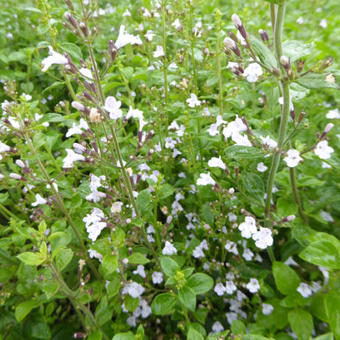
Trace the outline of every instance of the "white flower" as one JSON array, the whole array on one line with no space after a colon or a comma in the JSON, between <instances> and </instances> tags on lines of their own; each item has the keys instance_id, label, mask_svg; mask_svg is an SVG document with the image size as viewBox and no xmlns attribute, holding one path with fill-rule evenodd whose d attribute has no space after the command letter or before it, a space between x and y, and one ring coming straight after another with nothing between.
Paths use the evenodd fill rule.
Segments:
<instances>
[{"instance_id":1,"label":"white flower","mask_svg":"<svg viewBox=\"0 0 340 340\"><path fill-rule=\"evenodd\" d=\"M248 65L243 74L246 78L248 82L253 83L257 81L258 79L263 73L262 69L260 65L256 63L252 63Z\"/></svg>"},{"instance_id":2,"label":"white flower","mask_svg":"<svg viewBox=\"0 0 340 340\"><path fill-rule=\"evenodd\" d=\"M179 19L178 18L171 24L176 30L180 30L182 27L182 25Z\"/></svg>"},{"instance_id":3,"label":"white flower","mask_svg":"<svg viewBox=\"0 0 340 340\"><path fill-rule=\"evenodd\" d=\"M300 156L299 152L298 151L294 149L289 149L287 153L287 157L284 158L284 161L287 163L288 167L296 167L299 163L299 162L303 160Z\"/></svg>"},{"instance_id":4,"label":"white flower","mask_svg":"<svg viewBox=\"0 0 340 340\"><path fill-rule=\"evenodd\" d=\"M109 117L112 119L118 119L122 117L122 110L120 109L121 105L121 101L117 101L113 96L108 96L110 97L107 97L105 102L104 109L109 112Z\"/></svg>"},{"instance_id":5,"label":"white flower","mask_svg":"<svg viewBox=\"0 0 340 340\"><path fill-rule=\"evenodd\" d=\"M245 247L243 254L242 253L243 258L247 261L251 261L254 255L254 254L250 249L246 248Z\"/></svg>"},{"instance_id":6,"label":"white flower","mask_svg":"<svg viewBox=\"0 0 340 340\"><path fill-rule=\"evenodd\" d=\"M226 169L226 165L223 162L221 158L221 156L218 158L214 157L209 160L208 165L210 167L218 167L224 170Z\"/></svg>"},{"instance_id":7,"label":"white flower","mask_svg":"<svg viewBox=\"0 0 340 340\"><path fill-rule=\"evenodd\" d=\"M146 34L144 35L146 39L150 42L152 41L155 35L152 30L148 30Z\"/></svg>"},{"instance_id":8,"label":"white flower","mask_svg":"<svg viewBox=\"0 0 340 340\"><path fill-rule=\"evenodd\" d=\"M156 47L156 51L154 51L153 56L155 58L157 58L165 56L165 55L164 51L163 46L159 45Z\"/></svg>"},{"instance_id":9,"label":"white flower","mask_svg":"<svg viewBox=\"0 0 340 340\"><path fill-rule=\"evenodd\" d=\"M299 17L296 21L296 23L301 24L305 23L304 22L304 21L303 17Z\"/></svg>"},{"instance_id":10,"label":"white flower","mask_svg":"<svg viewBox=\"0 0 340 340\"><path fill-rule=\"evenodd\" d=\"M102 255L95 250L91 249L88 250L88 251L90 258L97 258L100 262L103 258L103 255Z\"/></svg>"},{"instance_id":11,"label":"white flower","mask_svg":"<svg viewBox=\"0 0 340 340\"><path fill-rule=\"evenodd\" d=\"M132 283L128 283L124 288L123 287L122 294L129 294L131 297L136 298L140 297L144 292L145 290L145 288L139 284L135 282L130 282Z\"/></svg>"},{"instance_id":12,"label":"white flower","mask_svg":"<svg viewBox=\"0 0 340 340\"><path fill-rule=\"evenodd\" d=\"M135 45L142 45L142 42L139 36L135 36L127 33L125 30L125 26L121 24L118 37L115 43L116 48L120 49L121 48L128 44Z\"/></svg>"},{"instance_id":13,"label":"white flower","mask_svg":"<svg viewBox=\"0 0 340 340\"><path fill-rule=\"evenodd\" d=\"M225 330L224 329L224 328L222 324L218 321L216 321L212 326L212 333L219 333Z\"/></svg>"},{"instance_id":14,"label":"white flower","mask_svg":"<svg viewBox=\"0 0 340 340\"><path fill-rule=\"evenodd\" d=\"M122 209L123 203L119 201L117 201L113 203L111 207L111 212L112 214L116 214L120 213Z\"/></svg>"},{"instance_id":15,"label":"white flower","mask_svg":"<svg viewBox=\"0 0 340 340\"><path fill-rule=\"evenodd\" d=\"M238 319L238 315L234 312L228 312L230 313L226 313L226 317L229 324L231 325L233 321Z\"/></svg>"},{"instance_id":16,"label":"white flower","mask_svg":"<svg viewBox=\"0 0 340 340\"><path fill-rule=\"evenodd\" d=\"M10 147L9 146L5 144L0 141L0 153L5 152L6 152L10 151Z\"/></svg>"},{"instance_id":17,"label":"white flower","mask_svg":"<svg viewBox=\"0 0 340 340\"><path fill-rule=\"evenodd\" d=\"M327 115L326 113L326 118L331 119L340 119L340 114L339 109L336 109L328 111Z\"/></svg>"},{"instance_id":18,"label":"white flower","mask_svg":"<svg viewBox=\"0 0 340 340\"><path fill-rule=\"evenodd\" d=\"M216 183L212 177L211 178L210 173L207 174L201 173L199 178L197 180L197 185L203 185L201 186L208 185L213 185L213 187Z\"/></svg>"},{"instance_id":19,"label":"white flower","mask_svg":"<svg viewBox=\"0 0 340 340\"><path fill-rule=\"evenodd\" d=\"M316 146L314 153L322 159L329 159L334 151L334 149L333 148L328 146L328 141L326 140L322 140L324 141L320 141Z\"/></svg>"},{"instance_id":20,"label":"white flower","mask_svg":"<svg viewBox=\"0 0 340 340\"><path fill-rule=\"evenodd\" d=\"M136 270L132 272L134 273L132 274L139 275L144 278L146 277L146 275L145 270L143 265L138 265Z\"/></svg>"},{"instance_id":21,"label":"white flower","mask_svg":"<svg viewBox=\"0 0 340 340\"><path fill-rule=\"evenodd\" d=\"M334 222L334 218L331 215L331 214L323 210L320 213L320 215L325 221L330 222Z\"/></svg>"},{"instance_id":22,"label":"white flower","mask_svg":"<svg viewBox=\"0 0 340 340\"><path fill-rule=\"evenodd\" d=\"M301 283L297 289L298 292L305 298L307 298L312 295L312 291L311 287L307 284L305 283Z\"/></svg>"},{"instance_id":23,"label":"white flower","mask_svg":"<svg viewBox=\"0 0 340 340\"><path fill-rule=\"evenodd\" d=\"M91 214L87 214L83 219L83 221L85 224L86 229L89 235L89 237L93 242L97 239L101 232L107 225L107 223L101 220L105 218L103 211L98 208L94 208L91 212Z\"/></svg>"},{"instance_id":24,"label":"white flower","mask_svg":"<svg viewBox=\"0 0 340 340\"><path fill-rule=\"evenodd\" d=\"M262 313L265 315L270 315L274 309L274 307L270 304L263 303L262 308Z\"/></svg>"},{"instance_id":25,"label":"white flower","mask_svg":"<svg viewBox=\"0 0 340 340\"><path fill-rule=\"evenodd\" d=\"M234 283L233 281L226 281L225 290L226 293L230 295L234 293L237 289L237 288Z\"/></svg>"},{"instance_id":26,"label":"white flower","mask_svg":"<svg viewBox=\"0 0 340 340\"><path fill-rule=\"evenodd\" d=\"M32 206L34 206L43 205L47 203L47 200L43 198L40 194L36 194L35 196L36 200L33 204L32 202Z\"/></svg>"},{"instance_id":27,"label":"white flower","mask_svg":"<svg viewBox=\"0 0 340 340\"><path fill-rule=\"evenodd\" d=\"M227 291L226 290L225 286L221 283L217 283L214 288L215 293L219 296L225 295L223 294Z\"/></svg>"},{"instance_id":28,"label":"white flower","mask_svg":"<svg viewBox=\"0 0 340 340\"><path fill-rule=\"evenodd\" d=\"M146 121L144 121L143 113L144 112L138 109L133 109L130 105L129 110L126 116L126 119L134 118L139 120L139 131L142 131L144 126L146 125Z\"/></svg>"},{"instance_id":29,"label":"white flower","mask_svg":"<svg viewBox=\"0 0 340 340\"><path fill-rule=\"evenodd\" d=\"M197 98L196 94L194 94L192 93L188 99L186 101L189 107L193 108L197 106L200 106L201 105L201 101Z\"/></svg>"},{"instance_id":30,"label":"white flower","mask_svg":"<svg viewBox=\"0 0 340 340\"><path fill-rule=\"evenodd\" d=\"M260 230L255 232L252 236L252 238L255 242L256 247L260 248L261 249L265 249L269 246L272 246L273 242L272 231L268 228L260 227Z\"/></svg>"},{"instance_id":31,"label":"white flower","mask_svg":"<svg viewBox=\"0 0 340 340\"><path fill-rule=\"evenodd\" d=\"M177 250L173 245L173 244L168 241L166 241L165 244L164 249L163 247L162 254L165 255L172 255L177 254Z\"/></svg>"},{"instance_id":32,"label":"white flower","mask_svg":"<svg viewBox=\"0 0 340 340\"><path fill-rule=\"evenodd\" d=\"M163 281L163 274L162 272L158 272L156 271L152 273L152 282L155 284L161 284Z\"/></svg>"},{"instance_id":33,"label":"white flower","mask_svg":"<svg viewBox=\"0 0 340 340\"><path fill-rule=\"evenodd\" d=\"M89 128L87 122L82 118L81 117L79 124L73 123L72 127L70 128L66 134L66 138L68 138L72 136L72 135L81 134L83 133L83 130L88 130Z\"/></svg>"},{"instance_id":34,"label":"white flower","mask_svg":"<svg viewBox=\"0 0 340 340\"><path fill-rule=\"evenodd\" d=\"M67 58L60 54L54 51L52 47L50 45L49 48L49 53L50 55L46 58L42 60L42 66L43 64L42 72L46 72L49 68L51 66L54 64L58 64L63 65L67 64L68 62Z\"/></svg>"},{"instance_id":35,"label":"white flower","mask_svg":"<svg viewBox=\"0 0 340 340\"><path fill-rule=\"evenodd\" d=\"M238 228L241 232L242 237L247 238L247 239L251 238L253 234L257 232L256 221L253 217L249 216L245 216L245 221L238 226Z\"/></svg>"},{"instance_id":36,"label":"white flower","mask_svg":"<svg viewBox=\"0 0 340 340\"><path fill-rule=\"evenodd\" d=\"M277 143L277 142L272 139L268 136L265 137L261 136L260 137L263 143L263 145L268 146L270 148L276 148L278 144Z\"/></svg>"},{"instance_id":37,"label":"white flower","mask_svg":"<svg viewBox=\"0 0 340 340\"><path fill-rule=\"evenodd\" d=\"M225 248L227 251L236 255L238 255L238 252L236 243L232 241L228 240L226 242Z\"/></svg>"},{"instance_id":38,"label":"white flower","mask_svg":"<svg viewBox=\"0 0 340 340\"><path fill-rule=\"evenodd\" d=\"M75 165L73 163L77 161L84 161L85 159L85 157L83 155L75 153L72 149L66 149L67 155L64 159L63 162L63 168L71 168Z\"/></svg>"},{"instance_id":39,"label":"white flower","mask_svg":"<svg viewBox=\"0 0 340 340\"><path fill-rule=\"evenodd\" d=\"M320 22L320 26L323 28L327 28L328 24L326 19L322 19Z\"/></svg>"},{"instance_id":40,"label":"white flower","mask_svg":"<svg viewBox=\"0 0 340 340\"><path fill-rule=\"evenodd\" d=\"M91 70L86 68L80 68L79 70L80 74L87 78L91 79L92 80L93 78Z\"/></svg>"},{"instance_id":41,"label":"white flower","mask_svg":"<svg viewBox=\"0 0 340 340\"><path fill-rule=\"evenodd\" d=\"M262 172L263 172L267 171L268 167L263 164L265 163L261 162L257 164L257 171Z\"/></svg>"},{"instance_id":42,"label":"white flower","mask_svg":"<svg viewBox=\"0 0 340 340\"><path fill-rule=\"evenodd\" d=\"M249 291L251 293L255 293L259 291L260 290L260 286L258 280L254 278L251 278L249 282L246 286L246 287Z\"/></svg>"}]
</instances>

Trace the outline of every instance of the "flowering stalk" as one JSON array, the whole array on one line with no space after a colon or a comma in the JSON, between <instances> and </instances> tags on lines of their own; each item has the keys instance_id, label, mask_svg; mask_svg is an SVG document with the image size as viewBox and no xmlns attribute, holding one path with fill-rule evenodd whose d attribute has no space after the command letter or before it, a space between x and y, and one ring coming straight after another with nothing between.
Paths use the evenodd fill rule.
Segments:
<instances>
[{"instance_id":1,"label":"flowering stalk","mask_svg":"<svg viewBox=\"0 0 340 340\"><path fill-rule=\"evenodd\" d=\"M216 12L217 29L216 50L216 54L217 68L218 76L219 94L218 98L219 106L219 113L222 118L223 116L223 92L222 81L221 60L220 40L221 22L221 13L218 9Z\"/></svg>"},{"instance_id":2,"label":"flowering stalk","mask_svg":"<svg viewBox=\"0 0 340 340\"><path fill-rule=\"evenodd\" d=\"M285 79L281 79L279 83L280 88L282 88L283 104L281 108L281 117L277 149L275 151L273 156L267 184L267 190L265 210L265 218L267 223L270 213L271 202L272 196L272 191L274 183L276 172L277 172L282 152L284 145L290 110L290 103L289 82ZM275 38L275 43L274 47L278 65L280 65L280 59L282 55L282 34L285 11L286 4L284 2L278 6L277 14L275 22L274 34Z\"/></svg>"},{"instance_id":3,"label":"flowering stalk","mask_svg":"<svg viewBox=\"0 0 340 340\"><path fill-rule=\"evenodd\" d=\"M166 47L167 49L166 42L167 37L166 32L166 11L165 4L166 0L162 0L161 6L162 16L162 34L163 50L164 54L163 63L164 83L164 87L165 103L167 103L168 93L167 70L167 66L168 68L167 61L167 54Z\"/></svg>"},{"instance_id":4,"label":"flowering stalk","mask_svg":"<svg viewBox=\"0 0 340 340\"><path fill-rule=\"evenodd\" d=\"M189 12L189 34L191 45L191 55L193 72L194 84L194 92L196 95L198 90L197 81L197 76L196 61L194 52L195 42L195 36L193 32L193 7L190 0L189 2L188 0Z\"/></svg>"}]
</instances>

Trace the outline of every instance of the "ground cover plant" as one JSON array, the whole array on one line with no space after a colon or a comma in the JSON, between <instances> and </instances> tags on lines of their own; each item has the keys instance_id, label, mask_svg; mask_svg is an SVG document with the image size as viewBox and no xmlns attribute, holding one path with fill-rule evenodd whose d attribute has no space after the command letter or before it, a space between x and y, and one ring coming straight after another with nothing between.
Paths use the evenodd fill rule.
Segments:
<instances>
[{"instance_id":1,"label":"ground cover plant","mask_svg":"<svg viewBox=\"0 0 340 340\"><path fill-rule=\"evenodd\" d=\"M79 339L102 340L185 339L194 340L243 339L247 340L278 339L340 339L340 264L339 109L340 5L337 0L296 1L291 0L249 1L162 0L114 1L80 0L40 0L19 2L10 0L2 5L0 64L1 93L0 191L0 339Z\"/></svg>"}]
</instances>

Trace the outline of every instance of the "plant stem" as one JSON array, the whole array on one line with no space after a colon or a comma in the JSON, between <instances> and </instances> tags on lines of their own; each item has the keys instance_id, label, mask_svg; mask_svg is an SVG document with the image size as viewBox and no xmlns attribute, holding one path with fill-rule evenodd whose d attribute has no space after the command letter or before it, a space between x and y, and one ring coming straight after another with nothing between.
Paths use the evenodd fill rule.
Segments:
<instances>
[{"instance_id":1,"label":"plant stem","mask_svg":"<svg viewBox=\"0 0 340 340\"><path fill-rule=\"evenodd\" d=\"M195 43L195 38L193 32L193 7L191 3L192 2L188 2L189 8L189 34L191 45L191 55L193 72L194 84L194 92L197 96L198 91L197 80L197 71L196 67L195 50L194 51Z\"/></svg>"},{"instance_id":2,"label":"plant stem","mask_svg":"<svg viewBox=\"0 0 340 340\"><path fill-rule=\"evenodd\" d=\"M166 13L165 6L165 1L167 0L162 0L161 8L162 14L162 39L164 56L163 61L164 84L164 90L165 100L165 104L167 103L168 95L168 90L167 71L167 66L168 68L167 61L167 54L166 47L167 49L166 42L167 37L166 32L166 16L165 18Z\"/></svg>"},{"instance_id":3,"label":"plant stem","mask_svg":"<svg viewBox=\"0 0 340 340\"><path fill-rule=\"evenodd\" d=\"M276 173L278 169L282 151L284 146L285 139L288 122L290 107L290 101L289 84L287 80L280 80L280 86L282 87L283 103L281 110L281 117L279 133L278 140L278 146L273 156L271 167L269 174L267 185L267 191L265 211L265 219L267 223L270 213L271 202L272 196L272 191L274 183ZM286 3L282 3L284 4L279 5L275 22L275 28L274 32L275 38L275 52L277 60L278 65L280 65L280 58L282 55L282 34Z\"/></svg>"},{"instance_id":4,"label":"plant stem","mask_svg":"<svg viewBox=\"0 0 340 340\"><path fill-rule=\"evenodd\" d=\"M304 212L303 210L303 206L301 198L299 194L299 193L296 181L296 173L295 168L291 168L289 169L290 173L290 180L293 193L295 202L298 206L299 215L306 224L307 222L307 217Z\"/></svg>"},{"instance_id":5,"label":"plant stem","mask_svg":"<svg viewBox=\"0 0 340 340\"><path fill-rule=\"evenodd\" d=\"M220 21L218 24L218 29L216 43L216 53L217 65L218 77L219 93L218 97L219 109L219 113L222 118L223 116L223 94L222 79L221 62L221 58L220 53L221 55L220 46Z\"/></svg>"}]
</instances>

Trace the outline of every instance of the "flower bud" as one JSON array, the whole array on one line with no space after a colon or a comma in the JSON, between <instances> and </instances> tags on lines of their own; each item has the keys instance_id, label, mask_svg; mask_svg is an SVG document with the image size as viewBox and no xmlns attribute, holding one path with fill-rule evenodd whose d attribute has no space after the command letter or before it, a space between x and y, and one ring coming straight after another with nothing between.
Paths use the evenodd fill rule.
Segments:
<instances>
[{"instance_id":1,"label":"flower bud","mask_svg":"<svg viewBox=\"0 0 340 340\"><path fill-rule=\"evenodd\" d=\"M321 139L323 139L327 134L334 126L334 124L332 123L328 123L325 128L320 138Z\"/></svg>"},{"instance_id":2,"label":"flower bud","mask_svg":"<svg viewBox=\"0 0 340 340\"><path fill-rule=\"evenodd\" d=\"M89 33L88 29L85 23L81 22L79 25L79 29L80 28L82 32L85 37L88 37Z\"/></svg>"},{"instance_id":3,"label":"flower bud","mask_svg":"<svg viewBox=\"0 0 340 340\"><path fill-rule=\"evenodd\" d=\"M74 108L79 111L84 112L85 112L85 106L82 104L76 101L73 101L71 105Z\"/></svg>"},{"instance_id":4,"label":"flower bud","mask_svg":"<svg viewBox=\"0 0 340 340\"><path fill-rule=\"evenodd\" d=\"M91 108L90 113L90 121L93 123L97 123L101 122L101 120L102 118L100 113L97 108Z\"/></svg>"},{"instance_id":5,"label":"flower bud","mask_svg":"<svg viewBox=\"0 0 340 340\"><path fill-rule=\"evenodd\" d=\"M296 61L296 64L297 70L299 73L303 71L305 63L302 59L298 59L300 60Z\"/></svg>"},{"instance_id":6,"label":"flower bud","mask_svg":"<svg viewBox=\"0 0 340 340\"><path fill-rule=\"evenodd\" d=\"M263 42L267 42L269 41L269 37L267 32L265 30L261 29L260 28L259 33L261 38Z\"/></svg>"},{"instance_id":7,"label":"flower bud","mask_svg":"<svg viewBox=\"0 0 340 340\"><path fill-rule=\"evenodd\" d=\"M75 19L72 15L71 13L67 12L65 12L64 15L65 19L69 21L73 27L77 29L78 27L77 21Z\"/></svg>"},{"instance_id":8,"label":"flower bud","mask_svg":"<svg viewBox=\"0 0 340 340\"><path fill-rule=\"evenodd\" d=\"M71 1L72 0L65 0L65 2L68 8L72 11L74 11L74 7Z\"/></svg>"},{"instance_id":9,"label":"flower bud","mask_svg":"<svg viewBox=\"0 0 340 340\"><path fill-rule=\"evenodd\" d=\"M232 16L232 20L234 24L239 31L243 38L246 40L248 39L248 36L244 26L242 22L237 14L233 14Z\"/></svg>"},{"instance_id":10,"label":"flower bud","mask_svg":"<svg viewBox=\"0 0 340 340\"><path fill-rule=\"evenodd\" d=\"M227 36L224 40L224 44L226 48L232 50L236 55L240 57L241 55L240 51L235 41L228 37Z\"/></svg>"},{"instance_id":11,"label":"flower bud","mask_svg":"<svg viewBox=\"0 0 340 340\"><path fill-rule=\"evenodd\" d=\"M283 67L287 70L291 68L291 66L289 58L286 56L282 55L280 58L280 62Z\"/></svg>"},{"instance_id":12,"label":"flower bud","mask_svg":"<svg viewBox=\"0 0 340 340\"><path fill-rule=\"evenodd\" d=\"M118 50L115 45L113 41L111 40L109 40L108 43L108 52L111 58L111 60L113 63L117 55L118 51Z\"/></svg>"}]
</instances>

